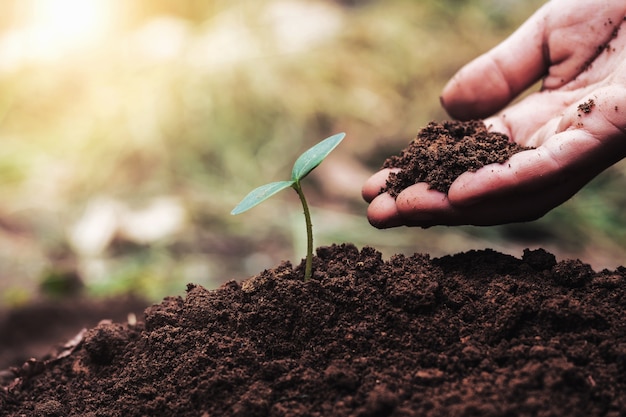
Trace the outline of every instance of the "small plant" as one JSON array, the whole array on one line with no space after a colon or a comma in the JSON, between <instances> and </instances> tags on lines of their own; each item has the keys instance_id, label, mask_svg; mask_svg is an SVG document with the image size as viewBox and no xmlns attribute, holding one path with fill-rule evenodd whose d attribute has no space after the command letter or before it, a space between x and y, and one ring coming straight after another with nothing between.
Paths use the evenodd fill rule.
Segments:
<instances>
[{"instance_id":1,"label":"small plant","mask_svg":"<svg viewBox=\"0 0 626 417\"><path fill-rule=\"evenodd\" d=\"M296 191L301 201L304 213L307 233L307 251L304 280L306 281L311 278L312 272L313 242L312 224L310 213L306 199L301 187L300 181L304 178L326 158L345 137L345 133L339 133L325 139L309 149L299 156L293 167L290 180L274 182L263 185L250 192L231 212L232 215L240 214L259 204L284 189L291 187Z\"/></svg>"}]
</instances>

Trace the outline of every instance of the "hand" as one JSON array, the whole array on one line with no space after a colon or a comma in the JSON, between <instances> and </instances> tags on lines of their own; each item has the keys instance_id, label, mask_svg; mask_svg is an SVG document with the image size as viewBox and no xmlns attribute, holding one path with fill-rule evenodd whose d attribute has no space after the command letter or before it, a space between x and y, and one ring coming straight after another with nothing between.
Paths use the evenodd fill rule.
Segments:
<instances>
[{"instance_id":1,"label":"hand","mask_svg":"<svg viewBox=\"0 0 626 417\"><path fill-rule=\"evenodd\" d=\"M490 225L537 219L572 196L596 175L626 156L626 2L619 0L590 1L578 0L552 0L540 9L511 36L495 48L466 65L445 86L441 98L442 104L451 116L462 120L483 119L490 130L504 133L517 143L536 148L513 155L507 163L487 165L473 173L463 173L451 186L448 195L429 189L427 184L419 183L402 191L395 200L388 194L379 194L386 181L389 170L379 171L368 180L362 190L363 197L369 203L368 220L376 227L452 225L470 224ZM514 98L542 78L542 89L503 110Z\"/></svg>"}]
</instances>

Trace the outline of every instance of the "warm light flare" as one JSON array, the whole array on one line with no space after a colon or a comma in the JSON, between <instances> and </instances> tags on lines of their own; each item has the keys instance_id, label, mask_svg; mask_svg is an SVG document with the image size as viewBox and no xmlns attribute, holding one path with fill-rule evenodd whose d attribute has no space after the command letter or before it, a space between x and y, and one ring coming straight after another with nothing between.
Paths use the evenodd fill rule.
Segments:
<instances>
[{"instance_id":1,"label":"warm light flare","mask_svg":"<svg viewBox=\"0 0 626 417\"><path fill-rule=\"evenodd\" d=\"M11 27L0 40L0 49L4 58L12 58L18 61L29 60L53 60L60 59L68 53L79 49L91 47L103 39L113 26L115 13L118 2L114 0L23 0L15 4L15 18Z\"/></svg>"},{"instance_id":2,"label":"warm light flare","mask_svg":"<svg viewBox=\"0 0 626 417\"><path fill-rule=\"evenodd\" d=\"M64 43L81 41L96 37L102 33L108 16L107 0L33 0L32 5L32 26Z\"/></svg>"}]
</instances>

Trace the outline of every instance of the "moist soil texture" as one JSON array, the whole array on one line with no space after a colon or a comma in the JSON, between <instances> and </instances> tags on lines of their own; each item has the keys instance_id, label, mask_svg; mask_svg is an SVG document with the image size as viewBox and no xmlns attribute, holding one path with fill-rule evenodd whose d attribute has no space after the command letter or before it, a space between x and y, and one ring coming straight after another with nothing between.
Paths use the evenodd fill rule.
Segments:
<instances>
[{"instance_id":1,"label":"moist soil texture","mask_svg":"<svg viewBox=\"0 0 626 417\"><path fill-rule=\"evenodd\" d=\"M542 249L524 251L521 259L489 250L475 251L434 259L425 254L396 255L385 261L377 250L348 244L317 248L313 278L303 283L303 264L293 267L288 261L243 282L229 282L214 291L190 284L185 297L171 297L145 311L145 320L136 324L103 322L74 339L60 355L45 362L33 361L9 371L13 377L0 390L2 416L476 416L626 416L626 293L626 268L596 272L579 260L559 261Z\"/></svg>"},{"instance_id":2,"label":"moist soil texture","mask_svg":"<svg viewBox=\"0 0 626 417\"><path fill-rule=\"evenodd\" d=\"M313 278L303 282L304 263L293 265L288 261L242 282L229 281L214 291L189 283L185 297L169 297L145 310L143 321L105 321L77 334L46 357L33 359L0 372L0 416L71 417L173 416L180 417L342 416L357 417L455 417L468 416L616 417L626 415L626 267L597 272L580 260L558 260L544 249L526 250L518 258L489 250L467 252L433 259L428 254L396 255L386 259L373 247L360 248L348 243L318 248L313 261ZM482 163L505 161L515 149L505 138L492 142L481 122L431 124L423 130L436 138L431 144L419 146L420 136L389 166L404 167L399 161L417 161L410 154L426 155L428 169L411 169L406 172L428 172L444 166L435 177L411 178L443 187L441 177L447 174L449 179ZM461 158L468 159L468 165L456 166Z\"/></svg>"},{"instance_id":3,"label":"moist soil texture","mask_svg":"<svg viewBox=\"0 0 626 417\"><path fill-rule=\"evenodd\" d=\"M431 122L424 128L420 130L417 136L400 154L389 157L383 164L383 168L400 168L401 171L390 174L386 186L381 192L388 192L395 197L404 189L419 182L425 182L429 184L431 189L447 193L453 181L463 173L468 171L473 172L486 165L494 163L504 163L515 153L529 149L510 141L506 135L488 131L482 120L476 120L465 122L457 121Z\"/></svg>"}]
</instances>

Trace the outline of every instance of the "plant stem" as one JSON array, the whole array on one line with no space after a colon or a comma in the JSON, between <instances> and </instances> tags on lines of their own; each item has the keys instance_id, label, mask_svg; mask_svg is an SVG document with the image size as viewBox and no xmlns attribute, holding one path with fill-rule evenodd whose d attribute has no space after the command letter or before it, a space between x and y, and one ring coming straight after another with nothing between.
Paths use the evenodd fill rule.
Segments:
<instances>
[{"instance_id":1,"label":"plant stem","mask_svg":"<svg viewBox=\"0 0 626 417\"><path fill-rule=\"evenodd\" d=\"M313 246L313 238L312 225L310 213L307 202L301 187L299 181L296 181L292 186L296 191L300 199L303 209L305 218L307 237L307 250L304 281L308 281L312 275L312 268Z\"/></svg>"}]
</instances>

